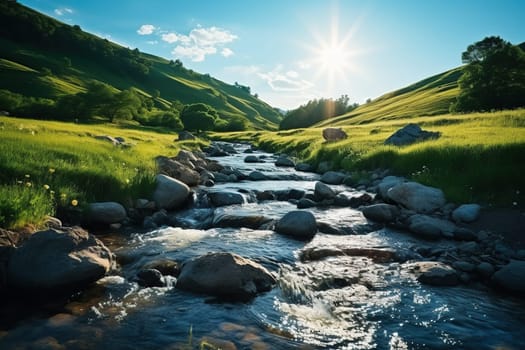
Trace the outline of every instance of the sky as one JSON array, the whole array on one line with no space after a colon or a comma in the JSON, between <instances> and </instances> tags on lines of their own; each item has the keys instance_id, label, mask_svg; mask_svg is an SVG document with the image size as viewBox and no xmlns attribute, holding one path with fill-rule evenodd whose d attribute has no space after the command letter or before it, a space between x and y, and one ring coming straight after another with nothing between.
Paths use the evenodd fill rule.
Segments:
<instances>
[{"instance_id":1,"label":"sky","mask_svg":"<svg viewBox=\"0 0 525 350\"><path fill-rule=\"evenodd\" d=\"M235 82L250 87L252 92L271 105L285 110L295 108L311 99L322 98L337 98L344 94L349 96L351 102L363 103L367 100L461 65L461 53L471 44L489 36L496 35L515 44L525 42L525 0L467 0L463 1L441 0L375 0L365 1L343 0L198 0L186 1L164 0L89 1L81 0L20 0L21 3L66 23L78 25L84 30L122 45L169 59L180 59L186 67L201 73L205 73L231 84Z\"/></svg>"}]
</instances>

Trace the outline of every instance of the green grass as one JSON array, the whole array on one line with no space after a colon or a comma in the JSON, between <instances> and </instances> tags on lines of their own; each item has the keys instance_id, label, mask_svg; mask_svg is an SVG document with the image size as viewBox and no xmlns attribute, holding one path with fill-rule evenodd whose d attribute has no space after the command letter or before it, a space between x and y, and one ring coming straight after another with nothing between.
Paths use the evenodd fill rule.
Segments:
<instances>
[{"instance_id":1,"label":"green grass","mask_svg":"<svg viewBox=\"0 0 525 350\"><path fill-rule=\"evenodd\" d=\"M194 148L202 143L193 141L174 142L176 135L169 133L160 133L143 128L121 127L117 125L87 125L0 117L0 227L15 228L28 224L38 225L45 215L52 214L57 210L64 211L80 208L92 201L117 201L127 205L131 199L147 197L151 194L155 172L154 158L159 155L173 156L182 148ZM96 135L120 136L135 146L128 148L116 147L106 141L94 139Z\"/></svg>"},{"instance_id":2,"label":"green grass","mask_svg":"<svg viewBox=\"0 0 525 350\"><path fill-rule=\"evenodd\" d=\"M336 167L354 171L382 168L392 169L394 173L405 176L420 182L443 189L449 201L460 203L475 201L483 204L502 207L525 206L524 194L525 190L525 153L525 110L503 111L492 113L478 113L462 115L448 115L390 120L342 126L349 136L346 140L326 144L321 136L322 128L313 128L273 132L255 132L220 134L211 134L213 138L251 141L266 149L287 153L315 165L324 160L334 161ZM417 123L427 130L438 131L443 135L438 139L403 147L384 146L383 141L395 131L408 123Z\"/></svg>"}]
</instances>

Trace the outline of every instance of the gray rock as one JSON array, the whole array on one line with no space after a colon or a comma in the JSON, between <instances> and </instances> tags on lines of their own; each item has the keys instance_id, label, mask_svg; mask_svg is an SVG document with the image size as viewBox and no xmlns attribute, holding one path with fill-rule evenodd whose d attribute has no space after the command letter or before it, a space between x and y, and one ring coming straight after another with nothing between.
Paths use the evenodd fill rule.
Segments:
<instances>
[{"instance_id":1,"label":"gray rock","mask_svg":"<svg viewBox=\"0 0 525 350\"><path fill-rule=\"evenodd\" d=\"M353 196L353 194L349 192L341 192L336 195L334 199L334 205L342 207L346 207L350 206L351 200L351 199Z\"/></svg>"},{"instance_id":2,"label":"gray rock","mask_svg":"<svg viewBox=\"0 0 525 350\"><path fill-rule=\"evenodd\" d=\"M189 187L184 183L178 180L162 174L158 174L156 177L156 188L153 194L153 199L158 209L167 209L165 210L175 209L182 206L186 201L190 193Z\"/></svg>"},{"instance_id":3,"label":"gray rock","mask_svg":"<svg viewBox=\"0 0 525 350\"><path fill-rule=\"evenodd\" d=\"M241 213L237 214L231 213L227 213L216 211L213 218L212 223L212 227L228 227L239 228L243 227L247 228L256 229L273 220L262 215L244 215Z\"/></svg>"},{"instance_id":4,"label":"gray rock","mask_svg":"<svg viewBox=\"0 0 525 350\"><path fill-rule=\"evenodd\" d=\"M276 282L273 276L262 266L252 261L235 254L229 253L211 253L198 257L184 263L176 285L176 287L188 291L213 295L221 297L231 298L244 300L253 297L258 293L271 290L272 287Z\"/></svg>"},{"instance_id":5,"label":"gray rock","mask_svg":"<svg viewBox=\"0 0 525 350\"><path fill-rule=\"evenodd\" d=\"M427 186L414 182L408 182L404 183L398 184L387 191L388 198L397 203L409 209L422 213L430 213L442 207L446 202L443 192L439 189Z\"/></svg>"},{"instance_id":6,"label":"gray rock","mask_svg":"<svg viewBox=\"0 0 525 350\"><path fill-rule=\"evenodd\" d=\"M58 229L62 227L62 221L59 219L55 217L51 216L46 216L44 219L43 225L48 228L54 228Z\"/></svg>"},{"instance_id":7,"label":"gray rock","mask_svg":"<svg viewBox=\"0 0 525 350\"><path fill-rule=\"evenodd\" d=\"M215 180L215 182L220 183L224 183L229 182L229 176L220 172L215 172L213 173Z\"/></svg>"},{"instance_id":8,"label":"gray rock","mask_svg":"<svg viewBox=\"0 0 525 350\"><path fill-rule=\"evenodd\" d=\"M157 223L153 220L152 216L147 216L143 218L143 223L142 225L144 229L149 230L154 230L158 228L158 227Z\"/></svg>"},{"instance_id":9,"label":"gray rock","mask_svg":"<svg viewBox=\"0 0 525 350\"><path fill-rule=\"evenodd\" d=\"M447 237L453 237L456 227L452 222L445 220L439 219L424 215L420 214L409 216L408 223L410 231L424 238L431 239L438 239L442 236Z\"/></svg>"},{"instance_id":10,"label":"gray rock","mask_svg":"<svg viewBox=\"0 0 525 350\"><path fill-rule=\"evenodd\" d=\"M458 250L461 252L469 254L473 254L477 252L479 249L479 245L475 242L471 241L473 242L467 242L459 245Z\"/></svg>"},{"instance_id":11,"label":"gray rock","mask_svg":"<svg viewBox=\"0 0 525 350\"><path fill-rule=\"evenodd\" d=\"M323 129L322 134L322 135L325 140L330 142L342 140L347 138L349 136L340 128L336 128L330 127L332 128L327 128Z\"/></svg>"},{"instance_id":12,"label":"gray rock","mask_svg":"<svg viewBox=\"0 0 525 350\"><path fill-rule=\"evenodd\" d=\"M259 171L253 171L248 175L248 179L252 181L260 181L267 180L268 178L266 175Z\"/></svg>"},{"instance_id":13,"label":"gray rock","mask_svg":"<svg viewBox=\"0 0 525 350\"><path fill-rule=\"evenodd\" d=\"M482 278L486 279L490 278L493 274L495 270L492 264L491 264L487 262L480 262L476 267L476 271Z\"/></svg>"},{"instance_id":14,"label":"gray rock","mask_svg":"<svg viewBox=\"0 0 525 350\"><path fill-rule=\"evenodd\" d=\"M23 245L14 251L9 260L7 277L9 287L37 293L46 292L61 292L78 289L90 284L101 278L113 267L113 256L109 249L97 238L78 227L59 230L51 229L34 233Z\"/></svg>"},{"instance_id":15,"label":"gray rock","mask_svg":"<svg viewBox=\"0 0 525 350\"><path fill-rule=\"evenodd\" d=\"M176 160L167 157L161 156L157 156L156 161L157 167L160 173L161 173L176 179L184 183L189 186L195 186L199 184L201 179L199 173L188 166Z\"/></svg>"},{"instance_id":16,"label":"gray rock","mask_svg":"<svg viewBox=\"0 0 525 350\"><path fill-rule=\"evenodd\" d=\"M452 266L457 270L467 272L472 272L476 269L476 265L473 264L465 261L455 261Z\"/></svg>"},{"instance_id":17,"label":"gray rock","mask_svg":"<svg viewBox=\"0 0 525 350\"><path fill-rule=\"evenodd\" d=\"M162 209L156 212L151 216L156 225L160 226L168 224L169 218L165 209Z\"/></svg>"},{"instance_id":18,"label":"gray rock","mask_svg":"<svg viewBox=\"0 0 525 350\"><path fill-rule=\"evenodd\" d=\"M458 285L460 281L458 273L451 267L443 263L439 262L422 261L410 264L409 267L417 276L418 281L422 283L437 286L453 286Z\"/></svg>"},{"instance_id":19,"label":"gray rock","mask_svg":"<svg viewBox=\"0 0 525 350\"><path fill-rule=\"evenodd\" d=\"M378 222L382 223L386 223L394 221L398 217L400 213L399 209L396 206L388 204L380 203L381 204L376 204L368 206L362 208L363 215L368 219Z\"/></svg>"},{"instance_id":20,"label":"gray rock","mask_svg":"<svg viewBox=\"0 0 525 350\"><path fill-rule=\"evenodd\" d=\"M313 171L313 169L311 165L306 163L299 163L295 165L295 170L303 172L309 172Z\"/></svg>"},{"instance_id":21,"label":"gray rock","mask_svg":"<svg viewBox=\"0 0 525 350\"><path fill-rule=\"evenodd\" d=\"M230 205L241 204L245 203L245 199L243 195L237 192L211 192L207 194L212 204L216 207L218 207Z\"/></svg>"},{"instance_id":22,"label":"gray rock","mask_svg":"<svg viewBox=\"0 0 525 350\"><path fill-rule=\"evenodd\" d=\"M284 167L295 167L295 163L293 160L286 156L279 156L275 162L276 167L277 166Z\"/></svg>"},{"instance_id":23,"label":"gray rock","mask_svg":"<svg viewBox=\"0 0 525 350\"><path fill-rule=\"evenodd\" d=\"M511 260L510 263L504 266L493 275L492 280L496 285L507 291L512 292L525 297L525 261Z\"/></svg>"},{"instance_id":24,"label":"gray rock","mask_svg":"<svg viewBox=\"0 0 525 350\"><path fill-rule=\"evenodd\" d=\"M303 198L306 192L304 190L296 189L291 189L288 194L288 197L291 199L295 199L299 200L299 199Z\"/></svg>"},{"instance_id":25,"label":"gray rock","mask_svg":"<svg viewBox=\"0 0 525 350\"><path fill-rule=\"evenodd\" d=\"M393 134L385 140L384 144L389 145L393 145L398 146L411 144L417 142L426 140L439 138L440 134L439 132L435 132L427 131L423 130L416 124L411 123L398 130Z\"/></svg>"},{"instance_id":26,"label":"gray rock","mask_svg":"<svg viewBox=\"0 0 525 350\"><path fill-rule=\"evenodd\" d=\"M119 203L113 202L99 202L95 203L90 203L88 207L87 214L87 222L90 224L105 224L107 225L120 222L124 220L127 216L125 208Z\"/></svg>"},{"instance_id":27,"label":"gray rock","mask_svg":"<svg viewBox=\"0 0 525 350\"><path fill-rule=\"evenodd\" d=\"M311 212L307 211L291 211L283 216L277 223L274 230L278 233L290 236L297 239L306 240L310 239L316 234L317 230L317 225L316 220L314 216Z\"/></svg>"},{"instance_id":28,"label":"gray rock","mask_svg":"<svg viewBox=\"0 0 525 350\"><path fill-rule=\"evenodd\" d=\"M314 207L318 204L317 203L310 199L306 198L302 198L298 200L297 204L297 208L300 209L304 209Z\"/></svg>"},{"instance_id":29,"label":"gray rock","mask_svg":"<svg viewBox=\"0 0 525 350\"><path fill-rule=\"evenodd\" d=\"M159 259L161 260L156 260L149 263L144 266L144 269L154 269L159 271L163 275L177 277L180 273L181 266L177 261L166 259Z\"/></svg>"},{"instance_id":30,"label":"gray rock","mask_svg":"<svg viewBox=\"0 0 525 350\"><path fill-rule=\"evenodd\" d=\"M332 171L327 171L329 172L326 172L321 176L320 181L327 184L338 185L342 183L346 176L344 173Z\"/></svg>"},{"instance_id":31,"label":"gray rock","mask_svg":"<svg viewBox=\"0 0 525 350\"><path fill-rule=\"evenodd\" d=\"M260 160L257 156L253 155L249 155L245 157L244 160L245 163L256 163L260 162Z\"/></svg>"},{"instance_id":32,"label":"gray rock","mask_svg":"<svg viewBox=\"0 0 525 350\"><path fill-rule=\"evenodd\" d=\"M330 199L335 198L336 194L333 189L329 186L319 181L315 182L315 187L314 192L315 196L321 199Z\"/></svg>"},{"instance_id":33,"label":"gray rock","mask_svg":"<svg viewBox=\"0 0 525 350\"><path fill-rule=\"evenodd\" d=\"M402 177L392 176L388 176L384 178L383 178L377 187L378 187L378 193L381 197L386 199L388 198L387 193L391 188L399 184L406 182L406 179Z\"/></svg>"},{"instance_id":34,"label":"gray rock","mask_svg":"<svg viewBox=\"0 0 525 350\"><path fill-rule=\"evenodd\" d=\"M175 141L180 141L195 140L196 138L193 134L187 131L182 131L178 133L178 140Z\"/></svg>"},{"instance_id":35,"label":"gray rock","mask_svg":"<svg viewBox=\"0 0 525 350\"><path fill-rule=\"evenodd\" d=\"M165 282L164 278L161 273L161 272L155 269L145 269L137 272L137 280L138 284L144 287L161 287L165 286Z\"/></svg>"},{"instance_id":36,"label":"gray rock","mask_svg":"<svg viewBox=\"0 0 525 350\"><path fill-rule=\"evenodd\" d=\"M464 204L456 208L452 213L452 217L454 221L459 222L468 222L466 223L472 222L478 219L480 212L481 207L477 204Z\"/></svg>"}]
</instances>

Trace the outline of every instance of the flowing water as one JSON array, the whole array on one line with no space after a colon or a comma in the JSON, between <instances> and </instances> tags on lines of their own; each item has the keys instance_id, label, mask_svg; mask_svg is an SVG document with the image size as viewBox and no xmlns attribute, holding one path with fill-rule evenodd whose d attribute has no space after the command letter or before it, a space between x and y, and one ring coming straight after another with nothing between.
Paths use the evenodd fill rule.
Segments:
<instances>
[{"instance_id":1,"label":"flowing water","mask_svg":"<svg viewBox=\"0 0 525 350\"><path fill-rule=\"evenodd\" d=\"M115 274L102 279L93 287L66 301L28 307L20 302L3 303L4 307L10 307L12 318L0 321L0 349L319 349L525 349L525 303L521 300L495 294L479 286L435 287L421 285L402 263L375 263L367 257L337 256L309 262L300 262L299 252L310 247L337 248L389 248L401 252L413 252L415 247L440 246L444 249L453 242L424 243L405 233L384 228L363 234L331 235L320 233L310 242L297 241L267 230L222 228L200 229L207 217L230 215L263 215L269 218L279 218L297 207L281 200L216 208L195 207L178 213L178 219L184 227L165 227L146 233L101 235L101 239L126 262ZM175 280L168 287L144 288L133 282L134 275L147 263L161 259L184 260L210 252L233 252L262 264L277 277L278 285L271 291L260 295L248 302L229 302L202 295L191 294L174 288ZM317 175L274 167L272 154L266 154L266 163L247 164L243 162L244 153L216 159L245 173L258 169L275 180L219 184L212 188L201 188L197 191L279 190L290 189L313 190ZM338 228L370 227L359 211L352 208L334 208L311 209L317 220ZM336 190L355 191L342 185ZM241 153L247 146L235 145Z\"/></svg>"}]
</instances>

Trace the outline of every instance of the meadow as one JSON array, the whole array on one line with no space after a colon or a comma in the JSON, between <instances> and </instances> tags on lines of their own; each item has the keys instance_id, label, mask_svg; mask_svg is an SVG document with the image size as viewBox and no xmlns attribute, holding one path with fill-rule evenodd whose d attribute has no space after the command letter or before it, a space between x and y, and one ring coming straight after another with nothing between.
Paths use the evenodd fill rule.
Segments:
<instances>
[{"instance_id":1,"label":"meadow","mask_svg":"<svg viewBox=\"0 0 525 350\"><path fill-rule=\"evenodd\" d=\"M456 203L477 202L487 206L502 207L524 207L525 174L525 109L518 110L454 115L446 115L400 119L393 119L362 124L351 124L351 118L342 128L349 135L346 140L330 143L325 142L321 135L323 127L274 132L266 131L220 134L211 134L212 138L227 140L240 140L249 141L266 150L287 153L302 161L317 165L322 161L332 161L336 169L340 168L354 172L356 177L366 176L365 172L379 168L390 169L393 174L404 176L419 182L443 189L448 200ZM438 131L442 134L439 139L422 142L402 147L384 146L383 141L395 131L408 123L418 123L424 130Z\"/></svg>"},{"instance_id":2,"label":"meadow","mask_svg":"<svg viewBox=\"0 0 525 350\"><path fill-rule=\"evenodd\" d=\"M174 142L178 135L161 129L150 129L133 125L99 124L80 124L0 117L0 227L9 228L19 228L27 224L38 225L46 215L54 215L58 211L63 214L79 212L90 201L116 201L126 204L133 199L149 196L152 192L155 172L155 157L159 155L175 156L180 148L193 149L200 143L194 141ZM115 146L110 142L94 138L101 135L118 136L133 146L129 147Z\"/></svg>"}]
</instances>

